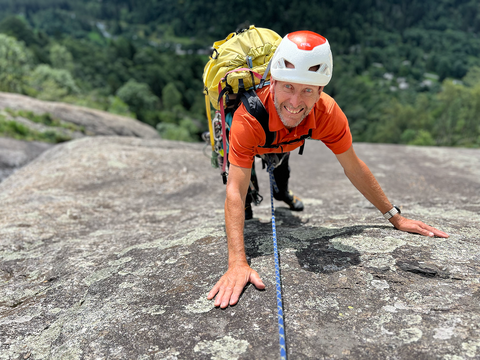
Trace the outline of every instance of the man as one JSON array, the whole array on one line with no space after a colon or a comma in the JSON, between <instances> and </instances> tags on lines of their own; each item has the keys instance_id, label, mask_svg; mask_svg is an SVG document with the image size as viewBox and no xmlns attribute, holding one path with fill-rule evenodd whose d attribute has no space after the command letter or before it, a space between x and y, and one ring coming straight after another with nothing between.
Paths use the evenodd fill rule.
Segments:
<instances>
[{"instance_id":1,"label":"man","mask_svg":"<svg viewBox=\"0 0 480 360\"><path fill-rule=\"evenodd\" d=\"M322 91L331 79L333 66L331 53L328 41L320 35L309 31L300 31L289 34L283 38L272 59L271 82L269 87L256 92L269 114L269 130L277 132L274 144L286 144L275 148L261 148L266 140L265 132L257 120L247 112L243 105L235 112L230 133L229 173L226 191L225 214L226 231L228 242L228 269L208 294L208 299L216 297L214 305L223 308L237 303L240 295L247 283L251 282L259 289L266 288L257 272L248 265L245 252L243 234L247 203L246 199L251 177L251 170L255 155L274 153L287 153L300 146L302 142L287 143L311 132L311 138L322 141L333 151L351 182L397 229L427 236L449 237L446 233L442 232L419 221L411 220L401 216L397 208L390 203L370 170L356 155L352 145L352 138L346 117L334 100ZM288 191L288 165L283 164L283 175L287 177L282 184L282 190L276 197L287 202L294 211L299 202Z\"/></svg>"}]
</instances>

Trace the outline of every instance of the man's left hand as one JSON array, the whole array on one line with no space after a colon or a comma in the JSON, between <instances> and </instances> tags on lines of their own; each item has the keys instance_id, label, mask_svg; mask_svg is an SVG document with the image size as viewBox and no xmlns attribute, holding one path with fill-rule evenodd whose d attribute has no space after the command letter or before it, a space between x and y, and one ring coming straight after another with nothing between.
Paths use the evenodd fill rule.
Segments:
<instances>
[{"instance_id":1,"label":"man's left hand","mask_svg":"<svg viewBox=\"0 0 480 360\"><path fill-rule=\"evenodd\" d=\"M420 221L407 219L398 214L390 219L390 222L398 229L403 231L413 233L417 233L426 236L433 237L435 236L443 238L448 238L449 236L448 234L428 225L427 225Z\"/></svg>"}]
</instances>

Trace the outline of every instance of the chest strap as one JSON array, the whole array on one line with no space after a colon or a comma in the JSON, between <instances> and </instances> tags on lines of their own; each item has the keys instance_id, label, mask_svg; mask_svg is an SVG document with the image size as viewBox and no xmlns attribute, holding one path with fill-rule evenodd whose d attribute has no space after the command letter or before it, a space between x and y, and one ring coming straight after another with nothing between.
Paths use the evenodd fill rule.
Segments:
<instances>
[{"instance_id":1,"label":"chest strap","mask_svg":"<svg viewBox=\"0 0 480 360\"><path fill-rule=\"evenodd\" d=\"M296 139L279 143L274 145L273 144L276 138L276 132L271 132L269 129L269 115L260 99L256 93L253 89L246 91L241 94L241 100L244 105L246 109L251 115L255 117L262 127L265 133L266 139L264 145L258 147L267 148L275 148L273 149L281 148L282 146L304 141L299 150L299 154L302 156L305 144L305 139L311 138L312 134L312 129L309 129L308 134L305 134Z\"/></svg>"}]
</instances>

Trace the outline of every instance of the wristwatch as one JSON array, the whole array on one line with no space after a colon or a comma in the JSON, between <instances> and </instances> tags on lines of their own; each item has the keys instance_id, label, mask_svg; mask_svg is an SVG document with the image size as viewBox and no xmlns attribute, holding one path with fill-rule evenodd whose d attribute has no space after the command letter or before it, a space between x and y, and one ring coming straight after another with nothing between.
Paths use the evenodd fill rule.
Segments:
<instances>
[{"instance_id":1,"label":"wristwatch","mask_svg":"<svg viewBox=\"0 0 480 360\"><path fill-rule=\"evenodd\" d=\"M394 216L396 213L400 214L401 212L400 208L395 205L393 205L393 208L387 212L382 215L388 220Z\"/></svg>"}]
</instances>

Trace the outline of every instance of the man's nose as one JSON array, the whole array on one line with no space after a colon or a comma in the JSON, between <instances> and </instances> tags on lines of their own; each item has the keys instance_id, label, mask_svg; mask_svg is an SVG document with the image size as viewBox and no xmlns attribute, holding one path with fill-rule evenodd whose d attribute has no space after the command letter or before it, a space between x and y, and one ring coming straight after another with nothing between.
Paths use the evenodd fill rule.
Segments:
<instances>
[{"instance_id":1,"label":"man's nose","mask_svg":"<svg viewBox=\"0 0 480 360\"><path fill-rule=\"evenodd\" d=\"M290 103L292 107L297 108L302 102L300 95L296 92L292 94L290 98Z\"/></svg>"}]
</instances>

